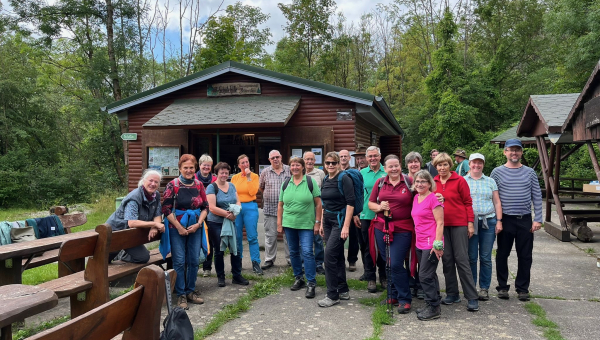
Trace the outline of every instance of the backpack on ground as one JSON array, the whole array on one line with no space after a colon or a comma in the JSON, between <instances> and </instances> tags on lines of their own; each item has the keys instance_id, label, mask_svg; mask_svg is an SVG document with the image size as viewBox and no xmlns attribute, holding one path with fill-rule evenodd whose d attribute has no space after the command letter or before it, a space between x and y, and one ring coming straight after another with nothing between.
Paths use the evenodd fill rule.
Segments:
<instances>
[{"instance_id":1,"label":"backpack on ground","mask_svg":"<svg viewBox=\"0 0 600 340\"><path fill-rule=\"evenodd\" d=\"M354 189L355 201L353 216L357 216L363 211L364 201L364 183L363 178L359 171L355 169L349 169L340 172L338 176L338 189L343 197L345 195L343 189L343 178L346 176L350 176L351 180L352 180ZM336 213L338 217L339 228L343 227L342 223L345 217L346 211L346 207L341 211L333 212L335 211L330 211L323 205L325 210L332 213ZM325 179L326 179L330 176L328 174Z\"/></svg>"},{"instance_id":2,"label":"backpack on ground","mask_svg":"<svg viewBox=\"0 0 600 340\"><path fill-rule=\"evenodd\" d=\"M186 312L184 309L178 306L172 309L171 304L172 294L171 296L170 279L166 271L165 274L166 298L167 304L168 314L163 323L164 329L160 335L160 340L194 340L194 333L192 325Z\"/></svg>"},{"instance_id":3,"label":"backpack on ground","mask_svg":"<svg viewBox=\"0 0 600 340\"><path fill-rule=\"evenodd\" d=\"M312 179L310 176L306 175L307 181L307 185L312 195L313 192L313 184ZM285 180L282 185L282 191L285 191L291 179L291 177Z\"/></svg>"}]
</instances>

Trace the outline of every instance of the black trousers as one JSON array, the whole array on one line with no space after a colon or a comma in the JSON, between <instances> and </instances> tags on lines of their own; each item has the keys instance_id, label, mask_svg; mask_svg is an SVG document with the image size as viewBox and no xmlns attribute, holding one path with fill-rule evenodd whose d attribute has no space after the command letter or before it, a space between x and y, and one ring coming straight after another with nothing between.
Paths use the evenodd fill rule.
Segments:
<instances>
[{"instance_id":1,"label":"black trousers","mask_svg":"<svg viewBox=\"0 0 600 340\"><path fill-rule=\"evenodd\" d=\"M530 283L532 260L532 255L534 235L531 231L532 225L532 218L531 214L519 216L502 214L503 230L497 236L497 242L496 267L498 283L497 290L509 290L511 286L507 284L509 274L508 265L508 261L514 242L518 259L518 268L515 283L515 288L518 293L528 293Z\"/></svg>"},{"instance_id":2,"label":"black trousers","mask_svg":"<svg viewBox=\"0 0 600 340\"><path fill-rule=\"evenodd\" d=\"M422 250L417 248L417 257L420 269L418 274L420 283L425 295L425 301L430 305L435 307L440 305L441 300L439 281L436 271L439 261L438 259L435 264L430 262L428 259L431 249Z\"/></svg>"},{"instance_id":3,"label":"black trousers","mask_svg":"<svg viewBox=\"0 0 600 340\"><path fill-rule=\"evenodd\" d=\"M215 246L214 249L214 257L215 269L218 277L225 277L224 264L224 251L220 251L220 246L221 240L220 236L222 228L222 223L207 221L209 239L212 239ZM241 256L230 254L230 258L233 277L241 275L242 265L242 260Z\"/></svg>"},{"instance_id":4,"label":"black trousers","mask_svg":"<svg viewBox=\"0 0 600 340\"><path fill-rule=\"evenodd\" d=\"M359 230L355 225L353 220L349 227L348 254L347 259L348 263L356 263L358 259L359 248L360 249L358 236Z\"/></svg>"},{"instance_id":5,"label":"black trousers","mask_svg":"<svg viewBox=\"0 0 600 340\"><path fill-rule=\"evenodd\" d=\"M337 215L326 212L324 215L323 225L324 233L324 240L326 244L324 261L325 267L325 276L327 287L327 296L333 300L338 300L340 293L348 292L349 290L346 279L344 248L345 240L341 239L341 228L337 221Z\"/></svg>"},{"instance_id":6,"label":"black trousers","mask_svg":"<svg viewBox=\"0 0 600 340\"><path fill-rule=\"evenodd\" d=\"M121 261L133 263L147 263L150 258L150 254L148 249L144 245L140 245L135 247L126 249L124 250L125 252L124 256L121 259ZM109 263L120 253L118 252L114 252L109 254Z\"/></svg>"},{"instance_id":7,"label":"black trousers","mask_svg":"<svg viewBox=\"0 0 600 340\"><path fill-rule=\"evenodd\" d=\"M372 221L370 220L361 219L361 228L357 232L357 233L364 270L364 274L367 281L376 281L376 269L370 254L369 243L369 227ZM380 278L386 278L386 274L385 269L386 264L382 257L378 253L377 264Z\"/></svg>"}]
</instances>

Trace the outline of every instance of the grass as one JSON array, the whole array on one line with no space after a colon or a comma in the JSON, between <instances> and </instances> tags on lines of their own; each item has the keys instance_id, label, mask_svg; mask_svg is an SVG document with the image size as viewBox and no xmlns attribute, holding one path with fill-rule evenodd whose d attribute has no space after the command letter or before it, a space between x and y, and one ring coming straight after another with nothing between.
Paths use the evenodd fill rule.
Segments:
<instances>
[{"instance_id":1,"label":"grass","mask_svg":"<svg viewBox=\"0 0 600 340\"><path fill-rule=\"evenodd\" d=\"M195 340L204 339L209 336L216 333L221 327L231 320L238 318L240 314L248 310L251 306L252 302L256 300L278 292L284 286L288 286L294 283L294 279L291 268L284 273L275 277L267 278L255 275L244 275L245 278L257 281L249 290L247 294L239 298L235 303L227 305L220 311L214 315L213 319L202 329L196 331L194 336Z\"/></svg>"},{"instance_id":2,"label":"grass","mask_svg":"<svg viewBox=\"0 0 600 340\"><path fill-rule=\"evenodd\" d=\"M56 326L70 320L69 316L64 316L48 321L44 322L37 326L36 327L21 329L12 335L12 340L19 340L27 338L45 330Z\"/></svg>"},{"instance_id":3,"label":"grass","mask_svg":"<svg viewBox=\"0 0 600 340\"><path fill-rule=\"evenodd\" d=\"M22 277L22 283L25 285L37 285L48 281L53 280L58 278L58 264L56 263L49 264L27 270L23 272Z\"/></svg>"},{"instance_id":4,"label":"grass","mask_svg":"<svg viewBox=\"0 0 600 340\"><path fill-rule=\"evenodd\" d=\"M387 296L387 292L383 292L379 297L363 298L359 299L359 303L363 305L371 307L375 307L371 318L373 326L373 335L365 340L379 340L383 330L383 325L392 325L394 322L392 316L388 313L386 305L381 305L381 302L385 300Z\"/></svg>"},{"instance_id":5,"label":"grass","mask_svg":"<svg viewBox=\"0 0 600 340\"><path fill-rule=\"evenodd\" d=\"M585 249L584 252L588 254L593 254L595 253L595 249L591 247L589 247Z\"/></svg>"},{"instance_id":6,"label":"grass","mask_svg":"<svg viewBox=\"0 0 600 340\"><path fill-rule=\"evenodd\" d=\"M551 340L565 340L562 336L559 329L558 325L547 318L545 310L541 306L535 302L527 302L524 306L527 311L535 317L532 321L532 323L543 330L543 334L546 339Z\"/></svg>"}]
</instances>

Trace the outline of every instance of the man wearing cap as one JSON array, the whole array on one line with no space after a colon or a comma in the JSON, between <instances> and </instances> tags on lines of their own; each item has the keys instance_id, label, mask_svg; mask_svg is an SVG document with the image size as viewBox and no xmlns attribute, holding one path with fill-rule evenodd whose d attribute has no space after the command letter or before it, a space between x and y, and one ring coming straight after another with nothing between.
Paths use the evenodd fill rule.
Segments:
<instances>
[{"instance_id":1,"label":"man wearing cap","mask_svg":"<svg viewBox=\"0 0 600 340\"><path fill-rule=\"evenodd\" d=\"M466 158L466 154L465 150L459 149L457 149L454 153L455 160L457 164L457 167L455 171L456 171L458 175L463 176L464 176L468 173L470 169L469 167L469 163Z\"/></svg>"},{"instance_id":2,"label":"man wearing cap","mask_svg":"<svg viewBox=\"0 0 600 340\"><path fill-rule=\"evenodd\" d=\"M439 151L436 149L432 149L430 152L430 162L426 163L426 167L427 171L431 174L432 177L434 177L439 174L435 166L433 166L433 161L435 157L439 154Z\"/></svg>"},{"instance_id":3,"label":"man wearing cap","mask_svg":"<svg viewBox=\"0 0 600 340\"><path fill-rule=\"evenodd\" d=\"M502 210L502 218L497 220L502 223L502 231L497 236L497 242L496 267L498 283L497 289L499 298L508 300L510 287L507 283L509 275L508 266L508 259L514 242L518 260L518 268L515 280L515 287L519 300L524 301L529 300L529 290L531 271L533 243L534 237L533 233L541 228L542 216L542 195L537 175L533 169L521 164L523 152L521 141L517 139L508 139L505 145L504 154L508 160L505 164L494 169L490 176L497 183ZM531 207L533 202L534 216L532 220Z\"/></svg>"},{"instance_id":4,"label":"man wearing cap","mask_svg":"<svg viewBox=\"0 0 600 340\"><path fill-rule=\"evenodd\" d=\"M351 156L355 158L355 168L360 171L368 166L368 163L366 157L366 150L362 147L358 147L356 151L356 152Z\"/></svg>"},{"instance_id":5,"label":"man wearing cap","mask_svg":"<svg viewBox=\"0 0 600 340\"><path fill-rule=\"evenodd\" d=\"M472 153L469 158L470 172L464 177L470 188L470 194L473 202L474 220L474 232L469 239L468 248L469 261L475 285L479 282L480 289L479 294L479 299L484 301L489 300L489 296L488 291L490 286L492 273L492 250L496 236L502 229L502 224L501 220L502 212L497 186L495 181L491 178L483 174L483 170L485 162L485 157L479 153ZM477 266L478 260L480 264L479 275Z\"/></svg>"}]
</instances>

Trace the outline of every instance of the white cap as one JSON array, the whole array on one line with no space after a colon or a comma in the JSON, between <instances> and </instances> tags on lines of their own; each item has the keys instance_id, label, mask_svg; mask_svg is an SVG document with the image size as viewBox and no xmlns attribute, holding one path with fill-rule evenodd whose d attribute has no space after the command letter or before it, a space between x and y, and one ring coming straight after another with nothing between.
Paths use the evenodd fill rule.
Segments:
<instances>
[{"instance_id":1,"label":"white cap","mask_svg":"<svg viewBox=\"0 0 600 340\"><path fill-rule=\"evenodd\" d=\"M469 160L470 161L477 159L479 159L485 162L485 158L482 154L478 153L474 153L470 155Z\"/></svg>"}]
</instances>

